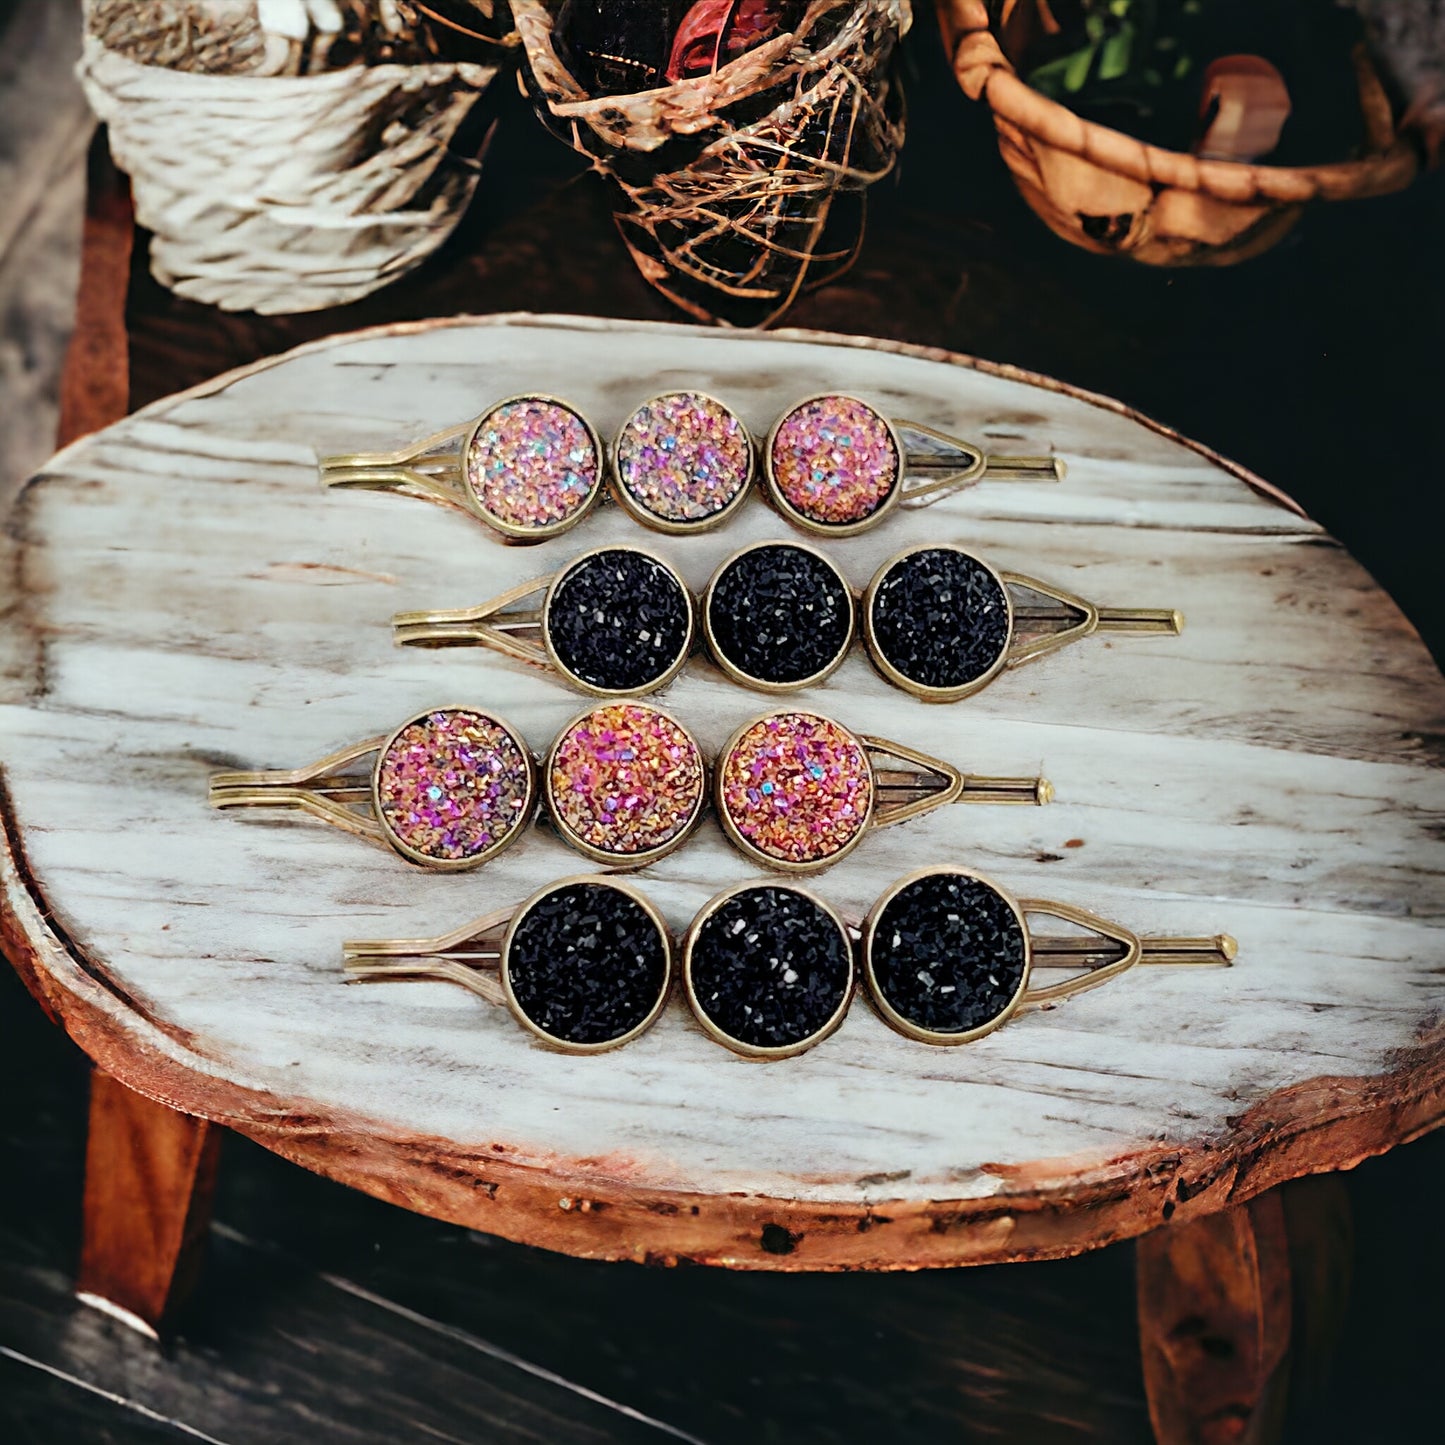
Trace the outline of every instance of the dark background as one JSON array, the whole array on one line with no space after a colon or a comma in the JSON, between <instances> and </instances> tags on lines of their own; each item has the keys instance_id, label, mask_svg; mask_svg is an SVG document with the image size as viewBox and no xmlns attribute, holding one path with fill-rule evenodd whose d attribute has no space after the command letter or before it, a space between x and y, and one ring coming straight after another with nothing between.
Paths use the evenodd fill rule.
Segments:
<instances>
[{"instance_id":1,"label":"dark background","mask_svg":"<svg viewBox=\"0 0 1445 1445\"><path fill-rule=\"evenodd\" d=\"M709 1441L1147 1441L1135 1335L1128 1245L1071 1261L903 1276L776 1277L589 1264L506 1244L389 1208L294 1169L242 1140L229 1139L208 1273L177 1341L165 1355L69 1298L79 1211L86 1065L5 970L0 985L0 1089L11 1102L0 1133L0 1437L6 1441L176 1440L285 1441L668 1439L668 1434L578 1392L589 1389ZM907 52L911 135L896 177L876 188L867 246L850 276L797 305L790 323L938 345L1039 370L1118 398L1247 465L1295 497L1371 568L1441 657L1445 634L1438 557L1445 362L1445 177L1434 175L1392 199L1318 207L1273 253L1233 269L1162 272L1084 255L1052 237L1015 196L986 114L961 96L945 63L929 6L921 4ZM399 318L519 308L665 318L675 314L636 277L611 227L603 184L537 125L511 84L500 82L490 102L497 126L475 205L456 237L420 274L345 311L301 318L226 317L167 295L150 280L139 245L128 299L134 405L311 336ZM1295 1379L1288 1440L1413 1445L1439 1440L1438 1379L1445 1362L1445 1263L1439 1221L1445 1137L1437 1134L1344 1177L1354 1220L1353 1277L1343 1313L1296 1322L1304 1332L1341 1333L1330 1367Z\"/></svg>"}]
</instances>

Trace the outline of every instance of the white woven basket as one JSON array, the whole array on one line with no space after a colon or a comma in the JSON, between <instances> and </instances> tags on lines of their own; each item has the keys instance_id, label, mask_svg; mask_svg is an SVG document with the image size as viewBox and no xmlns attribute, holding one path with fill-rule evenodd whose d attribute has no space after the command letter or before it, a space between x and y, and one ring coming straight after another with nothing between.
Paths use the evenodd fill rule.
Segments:
<instances>
[{"instance_id":1,"label":"white woven basket","mask_svg":"<svg viewBox=\"0 0 1445 1445\"><path fill-rule=\"evenodd\" d=\"M108 128L112 155L131 178L137 221L153 233L150 267L158 280L181 295L229 310L273 314L323 309L361 298L416 266L443 242L465 210L476 184L476 169L448 157L449 140L495 75L498 67L466 63L361 66L300 77L197 74L137 63L88 36L78 70L90 104Z\"/></svg>"}]
</instances>

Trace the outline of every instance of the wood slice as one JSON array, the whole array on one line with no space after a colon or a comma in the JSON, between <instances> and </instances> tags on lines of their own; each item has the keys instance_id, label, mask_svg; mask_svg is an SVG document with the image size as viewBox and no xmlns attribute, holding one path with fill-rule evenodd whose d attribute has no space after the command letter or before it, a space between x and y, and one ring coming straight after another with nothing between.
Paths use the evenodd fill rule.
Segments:
<instances>
[{"instance_id":1,"label":"wood slice","mask_svg":"<svg viewBox=\"0 0 1445 1445\"><path fill-rule=\"evenodd\" d=\"M790 1269L906 1268L1062 1255L1239 1203L1285 1178L1347 1166L1438 1124L1445 1109L1441 747L1445 685L1407 622L1342 548L1255 478L1106 400L956 355L800 333L754 334L570 318L505 317L405 325L324 341L165 400L69 448L27 484L10 516L2 718L6 837L1 922L9 955L82 1046L121 1083L183 1111L221 1121L308 1167L417 1210L578 1255ZM816 884L827 899L856 914L907 869L938 860L976 865L1018 893L1080 904L1146 933L1234 933L1241 947L1234 970L1145 969L961 1049L936 1050L893 1034L860 999L836 1036L801 1058L760 1065L711 1044L676 1000L649 1034L616 1053L578 1059L547 1052L500 1010L443 983L341 987L342 939L437 934L585 867L543 830L476 874L430 875L305 819L210 812L204 794L213 769L300 765L445 700L497 708L539 749L585 702L554 678L481 652L409 653L392 648L387 622L394 610L471 604L609 540L653 544L697 586L736 547L789 530L756 499L723 532L679 541L644 533L612 507L543 548L502 549L466 518L410 500L318 489L314 454L402 445L527 389L568 396L608 435L646 395L686 383L721 395L760 433L797 397L838 388L1005 451L1059 451L1071 465L1063 485L986 484L831 548L855 583L910 541L954 537L992 561L1112 605L1180 607L1189 621L1182 638L1093 638L949 707L927 707L890 688L856 655L807 704L980 772L1048 772L1059 798L1049 809L947 809L875 836ZM757 876L712 826L638 880L677 927L720 887ZM696 660L662 698L711 748L768 704Z\"/></svg>"}]
</instances>

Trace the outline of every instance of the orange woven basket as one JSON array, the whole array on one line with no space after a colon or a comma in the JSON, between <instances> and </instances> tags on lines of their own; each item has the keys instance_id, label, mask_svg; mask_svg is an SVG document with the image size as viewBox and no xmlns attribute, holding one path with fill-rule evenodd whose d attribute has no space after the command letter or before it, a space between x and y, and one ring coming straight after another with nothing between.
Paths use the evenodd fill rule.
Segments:
<instances>
[{"instance_id":1,"label":"orange woven basket","mask_svg":"<svg viewBox=\"0 0 1445 1445\"><path fill-rule=\"evenodd\" d=\"M1404 188L1415 176L1419 163L1416 149L1397 132L1389 99L1362 46L1354 56L1367 148L1366 155L1345 162L1304 167L1207 160L1161 148L1085 119L1024 83L1014 68L1034 38L1039 21L1037 0L1006 0L998 25L991 25L985 0L937 0L945 43L960 85L971 98L984 100L992 110L1001 152L1025 201L1056 234L1090 252L1126 256L1153 266L1226 265L1254 256L1274 245L1297 222L1306 203L1378 196Z\"/></svg>"}]
</instances>

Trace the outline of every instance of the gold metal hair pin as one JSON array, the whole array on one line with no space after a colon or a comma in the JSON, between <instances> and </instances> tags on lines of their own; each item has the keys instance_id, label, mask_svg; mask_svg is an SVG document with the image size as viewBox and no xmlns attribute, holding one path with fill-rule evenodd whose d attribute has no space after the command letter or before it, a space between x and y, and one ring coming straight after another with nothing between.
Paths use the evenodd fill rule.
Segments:
<instances>
[{"instance_id":1,"label":"gold metal hair pin","mask_svg":"<svg viewBox=\"0 0 1445 1445\"><path fill-rule=\"evenodd\" d=\"M558 734L541 769L516 730L490 713L462 706L436 709L414 716L386 737L372 738L300 770L222 773L211 778L208 801L216 808L296 808L430 868L455 871L479 866L515 841L537 812L540 791L555 831L567 845L590 859L622 867L640 867L675 851L700 822L708 796L708 767L696 739L669 714L641 702L609 702L585 711ZM715 770L714 801L725 836L746 855L783 871L808 872L831 865L853 850L870 827L894 825L948 803L1040 804L1051 800L1053 787L1041 777L979 777L899 744L860 735L816 713L771 713L738 730L722 751Z\"/></svg>"},{"instance_id":2,"label":"gold metal hair pin","mask_svg":"<svg viewBox=\"0 0 1445 1445\"><path fill-rule=\"evenodd\" d=\"M1176 609L1105 608L1031 577L996 570L957 546L925 544L900 553L880 568L859 600L837 566L814 547L798 542L759 542L743 549L719 567L697 605L678 572L652 553L624 545L584 552L555 575L522 584L474 608L407 612L393 618L395 641L412 647L481 646L554 670L575 687L603 696L653 692L672 680L687 660L701 613L701 634L714 661L733 681L762 692L785 693L823 682L841 665L857 637L859 611L869 657L887 680L928 701L953 701L982 689L1004 670L1035 660L1099 632L1178 636L1184 621Z\"/></svg>"},{"instance_id":3,"label":"gold metal hair pin","mask_svg":"<svg viewBox=\"0 0 1445 1445\"><path fill-rule=\"evenodd\" d=\"M554 575L521 584L478 606L455 610L405 612L393 617L394 636L397 644L422 647L481 646L557 672L575 688L599 696L635 695L654 691L672 680L685 663L695 640L695 606L685 582L667 563L650 552L629 545L586 551Z\"/></svg>"},{"instance_id":4,"label":"gold metal hair pin","mask_svg":"<svg viewBox=\"0 0 1445 1445\"><path fill-rule=\"evenodd\" d=\"M913 421L891 421L867 402L849 395L825 394L800 401L773 425L764 448L764 472L770 500L785 517L807 530L833 536L853 535L880 523L896 506L923 503L982 481L1059 481L1065 476L1065 463L1053 456L992 456L970 442Z\"/></svg>"},{"instance_id":5,"label":"gold metal hair pin","mask_svg":"<svg viewBox=\"0 0 1445 1445\"><path fill-rule=\"evenodd\" d=\"M515 909L504 909L433 939L346 942L342 947L349 983L393 979L435 979L459 984L493 1004L506 1006L523 1026L544 1043L561 1051L585 1055L618 1047L645 1032L661 1013L672 983L672 943L663 918L639 891L621 880L598 877L573 877L548 885Z\"/></svg>"},{"instance_id":6,"label":"gold metal hair pin","mask_svg":"<svg viewBox=\"0 0 1445 1445\"><path fill-rule=\"evenodd\" d=\"M834 1033L849 1011L860 973L877 1012L894 1029L922 1043L953 1046L981 1038L1023 1011L1048 1008L1143 965L1229 966L1238 953L1231 936L1145 937L1071 904L1018 898L972 869L945 866L919 869L890 888L856 927L806 888L780 881L742 885L720 893L701 909L681 938L680 974L689 1007L709 1037L750 1059L775 1059L800 1054ZM673 943L662 917L635 888L613 879L576 877L545 887L515 910L502 910L434 939L346 943L343 947L348 982L425 978L454 982L511 1011L526 1028L550 1046L573 1054L599 1052L633 1040L657 1020L666 1001L673 970ZM1052 916L1076 931L1034 933L1028 919ZM1067 971L1069 976L1054 983L1034 984L1035 970Z\"/></svg>"},{"instance_id":7,"label":"gold metal hair pin","mask_svg":"<svg viewBox=\"0 0 1445 1445\"><path fill-rule=\"evenodd\" d=\"M473 421L446 429L398 451L322 457L319 467L323 486L393 492L463 510L513 542L538 542L567 530L585 517L601 496L605 467L601 441L589 422L568 403L543 394L528 394L502 400Z\"/></svg>"},{"instance_id":8,"label":"gold metal hair pin","mask_svg":"<svg viewBox=\"0 0 1445 1445\"><path fill-rule=\"evenodd\" d=\"M599 500L608 472L616 499L642 524L663 532L688 533L717 527L743 502L756 477L758 445L734 411L702 392L684 391L655 396L637 408L620 429L608 457L594 429L574 406L551 396L531 394L508 398L475 419L396 451L324 457L320 463L322 485L391 491L461 509L513 542L541 541L576 525ZM825 395L798 402L773 426L763 447L763 482L768 497L782 515L807 530L834 536L851 535L881 522L895 506L919 503L983 480L1057 481L1065 467L1056 457L1002 457L922 424L891 420L855 396Z\"/></svg>"}]
</instances>

